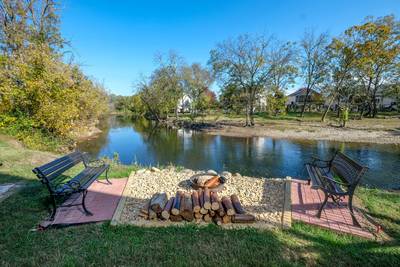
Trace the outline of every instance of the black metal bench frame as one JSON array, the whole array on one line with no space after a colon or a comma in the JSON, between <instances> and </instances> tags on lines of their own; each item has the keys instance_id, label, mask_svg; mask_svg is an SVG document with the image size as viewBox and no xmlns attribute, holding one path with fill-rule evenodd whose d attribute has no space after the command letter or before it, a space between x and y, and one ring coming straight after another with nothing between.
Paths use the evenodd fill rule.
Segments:
<instances>
[{"instance_id":1,"label":"black metal bench frame","mask_svg":"<svg viewBox=\"0 0 400 267\"><path fill-rule=\"evenodd\" d=\"M85 201L88 187L105 172L105 177L108 184L111 184L108 178L108 173L110 166L101 160L96 160L90 161L86 153L79 152L78 150L67 155L52 161L39 167L37 167L32 170L49 191L51 204L52 205L51 214L49 220L54 220L55 215L58 207L69 207L82 205L83 209L88 216L93 214L86 208ZM84 169L73 178L66 177L62 174L80 163L83 163ZM82 193L82 202L77 204L68 204L62 205L73 193ZM60 205L56 204L62 200Z\"/></svg>"},{"instance_id":2,"label":"black metal bench frame","mask_svg":"<svg viewBox=\"0 0 400 267\"><path fill-rule=\"evenodd\" d=\"M353 198L355 190L361 179L361 178L368 169L341 152L337 151L330 160L324 160L314 157L311 162L305 164L309 177L308 181L312 189L320 189L324 192L325 198L317 213L317 217L320 218L322 211L330 197L338 206L345 195L349 197L348 205L352 218L353 224L359 225L354 215L353 206Z\"/></svg>"}]
</instances>

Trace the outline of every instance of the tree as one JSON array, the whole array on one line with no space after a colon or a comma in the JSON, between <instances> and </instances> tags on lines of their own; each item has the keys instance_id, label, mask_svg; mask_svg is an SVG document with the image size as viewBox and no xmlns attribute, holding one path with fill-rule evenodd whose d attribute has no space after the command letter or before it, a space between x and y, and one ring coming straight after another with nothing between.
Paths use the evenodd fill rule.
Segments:
<instances>
[{"instance_id":1,"label":"tree","mask_svg":"<svg viewBox=\"0 0 400 267\"><path fill-rule=\"evenodd\" d=\"M60 19L57 11L58 8L55 0L28 0L24 1L6 0L2 0L0 3L0 17L1 29L0 31L1 45L3 52L9 55L14 54L32 44L45 44L54 50L57 51L63 48L66 42L62 37L60 31Z\"/></svg>"},{"instance_id":2,"label":"tree","mask_svg":"<svg viewBox=\"0 0 400 267\"><path fill-rule=\"evenodd\" d=\"M108 110L107 96L102 85L94 82L84 75L78 65L71 63L67 64L63 61L64 57L62 49L65 42L62 37L59 29L60 22L56 2L52 0L27 0L23 1L11 0L1 0L0 6L0 126L13 128L20 139L30 140L31 144L41 140L32 141L33 136L60 137L67 139L73 138L72 133L93 123Z\"/></svg>"},{"instance_id":3,"label":"tree","mask_svg":"<svg viewBox=\"0 0 400 267\"><path fill-rule=\"evenodd\" d=\"M327 107L322 116L321 121L325 121L327 115L334 100L338 99L340 105L340 99L343 98L348 99L355 92L351 90L356 88L355 80L353 78L354 69L356 57L355 56L355 48L354 43L345 36L333 39L327 50L327 53L329 57L328 71L329 75L326 79L326 91L330 99Z\"/></svg>"},{"instance_id":4,"label":"tree","mask_svg":"<svg viewBox=\"0 0 400 267\"><path fill-rule=\"evenodd\" d=\"M377 115L377 108L376 93L381 89L383 84L395 84L398 79L399 60L400 48L400 22L395 20L395 16L386 16L375 20L371 17L367 18L364 24L351 27L344 33L355 43L356 57L356 72L357 78L364 90L367 96L361 110L360 117L363 117L364 106L368 108L368 113L374 117Z\"/></svg>"},{"instance_id":5,"label":"tree","mask_svg":"<svg viewBox=\"0 0 400 267\"><path fill-rule=\"evenodd\" d=\"M207 69L203 68L200 64L195 63L190 66L184 66L182 69L183 85L183 89L184 93L191 99L190 108L191 115L192 119L198 116L198 113L206 109L211 102L210 95L207 94L209 88L213 82L213 78L211 74Z\"/></svg>"},{"instance_id":6,"label":"tree","mask_svg":"<svg viewBox=\"0 0 400 267\"><path fill-rule=\"evenodd\" d=\"M284 92L280 90L277 90L267 95L267 109L269 114L276 116L279 114L285 114L286 110L286 104L287 98L284 93Z\"/></svg>"},{"instance_id":7,"label":"tree","mask_svg":"<svg viewBox=\"0 0 400 267\"><path fill-rule=\"evenodd\" d=\"M166 107L169 111L174 109L176 119L178 119L178 103L183 96L182 71L183 59L171 50L166 58L162 55L156 55L156 61L159 65L158 69L155 70L156 74L156 78L155 81L160 88L159 88L164 94L165 101Z\"/></svg>"},{"instance_id":8,"label":"tree","mask_svg":"<svg viewBox=\"0 0 400 267\"><path fill-rule=\"evenodd\" d=\"M232 111L237 114L239 114L243 112L244 108L246 105L246 98L243 92L234 84L228 84L222 87L219 101L222 109L226 111Z\"/></svg>"},{"instance_id":9,"label":"tree","mask_svg":"<svg viewBox=\"0 0 400 267\"><path fill-rule=\"evenodd\" d=\"M255 102L259 94L265 87L271 71L271 67L267 60L270 41L263 36L259 36L253 37L249 35L242 35L234 39L230 39L218 44L216 48L211 50L209 63L212 67L218 79L224 84L234 84L237 89L242 92L245 99L246 122L245 126L254 126L254 120L253 115Z\"/></svg>"},{"instance_id":10,"label":"tree","mask_svg":"<svg viewBox=\"0 0 400 267\"><path fill-rule=\"evenodd\" d=\"M327 74L327 60L326 49L328 37L327 34L320 34L317 37L313 31L307 31L300 42L301 52L300 62L301 68L301 76L305 84L306 88L306 94L303 106L301 112L301 117L303 117L304 113L311 90L315 90L321 85L325 78Z\"/></svg>"},{"instance_id":11,"label":"tree","mask_svg":"<svg viewBox=\"0 0 400 267\"><path fill-rule=\"evenodd\" d=\"M183 94L182 76L181 72L182 66L182 60L179 56L172 52L170 52L166 60L162 55L157 55L156 60L158 67L153 72L149 79L144 78L138 85L137 88L141 99L152 119L160 121L168 118L168 113L174 111L177 120L178 118L178 101L182 98Z\"/></svg>"},{"instance_id":12,"label":"tree","mask_svg":"<svg viewBox=\"0 0 400 267\"><path fill-rule=\"evenodd\" d=\"M296 66L297 60L297 53L294 48L292 43L287 43L282 44L278 43L275 47L272 48L269 57L269 61L271 66L271 70L269 75L268 84L269 89L274 93L277 91L284 93L288 86L294 84L298 71Z\"/></svg>"}]
</instances>

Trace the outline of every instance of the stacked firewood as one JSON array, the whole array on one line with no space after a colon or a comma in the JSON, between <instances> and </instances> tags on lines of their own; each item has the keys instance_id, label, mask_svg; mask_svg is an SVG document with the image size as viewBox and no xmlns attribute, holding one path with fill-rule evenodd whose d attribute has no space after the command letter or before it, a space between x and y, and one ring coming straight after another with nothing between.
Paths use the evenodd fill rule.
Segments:
<instances>
[{"instance_id":1,"label":"stacked firewood","mask_svg":"<svg viewBox=\"0 0 400 267\"><path fill-rule=\"evenodd\" d=\"M251 223L255 221L255 217L253 215L246 213L237 195L225 196L220 199L217 192L212 192L207 187L190 193L179 191L172 197L168 199L167 193L156 193L151 199L140 211L140 216L149 220L169 220L174 222L187 221L189 222L194 221L199 222L203 221L208 222L213 222L219 225L232 222L233 223Z\"/></svg>"}]
</instances>

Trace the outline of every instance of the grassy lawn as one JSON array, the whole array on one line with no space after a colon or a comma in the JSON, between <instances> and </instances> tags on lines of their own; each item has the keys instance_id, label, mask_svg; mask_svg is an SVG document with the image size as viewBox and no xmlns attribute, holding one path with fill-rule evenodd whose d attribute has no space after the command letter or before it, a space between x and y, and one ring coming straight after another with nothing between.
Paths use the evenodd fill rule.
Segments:
<instances>
[{"instance_id":1,"label":"grassy lawn","mask_svg":"<svg viewBox=\"0 0 400 267\"><path fill-rule=\"evenodd\" d=\"M142 228L130 226L122 227L112 227L108 223L85 225L60 229L54 229L41 232L31 231L39 221L47 216L46 206L47 192L31 172L32 168L54 157L52 154L24 149L8 140L0 139L0 162L4 163L0 168L0 182L22 181L27 185L0 204L0 266L45 266L122 265L213 266L217 265L228 266L248 265L299 266L307 265L346 266L397 266L400 258L399 194L379 190L360 189L357 194L372 215L379 219L394 239L384 244L347 235L342 235L299 223L295 223L290 230L259 231L250 229L244 230L222 230L215 226L200 228L194 226L158 228ZM110 177L126 177L135 166L114 165Z\"/></svg>"}]
</instances>

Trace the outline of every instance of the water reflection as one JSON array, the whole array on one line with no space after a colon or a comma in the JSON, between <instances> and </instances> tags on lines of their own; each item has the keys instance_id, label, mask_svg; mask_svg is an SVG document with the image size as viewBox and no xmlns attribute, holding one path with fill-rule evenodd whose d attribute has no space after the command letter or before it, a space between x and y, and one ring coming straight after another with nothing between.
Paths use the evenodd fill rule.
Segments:
<instances>
[{"instance_id":1,"label":"water reflection","mask_svg":"<svg viewBox=\"0 0 400 267\"><path fill-rule=\"evenodd\" d=\"M143 119L133 121L129 118L111 117L101 125L103 131L99 136L79 144L79 148L90 153L94 156L107 157L112 157L116 151L119 155L120 159L124 164L137 163L145 165L165 165L171 163L195 169L214 169L218 171L227 170L253 176L270 177L284 177L288 175L297 178L305 177L303 166L313 155L324 158L329 158L334 151L338 149L368 166L370 170L363 182L370 185L387 188L400 188L400 146L344 143L322 141L300 141L275 139L264 137L242 138L208 135L185 129L176 130L158 126L154 123Z\"/></svg>"}]
</instances>

